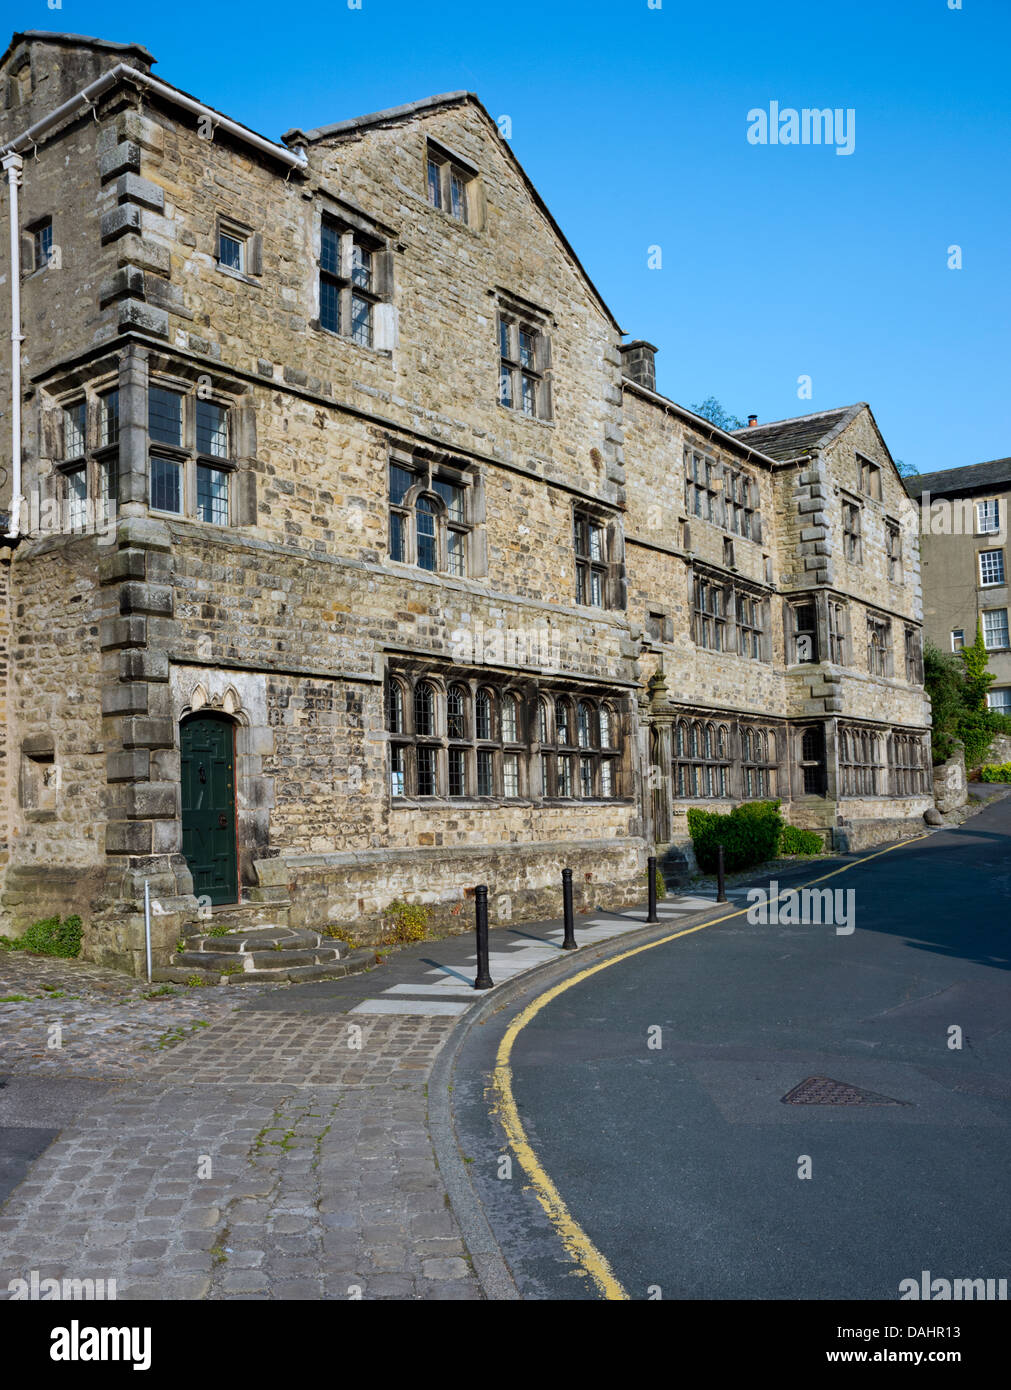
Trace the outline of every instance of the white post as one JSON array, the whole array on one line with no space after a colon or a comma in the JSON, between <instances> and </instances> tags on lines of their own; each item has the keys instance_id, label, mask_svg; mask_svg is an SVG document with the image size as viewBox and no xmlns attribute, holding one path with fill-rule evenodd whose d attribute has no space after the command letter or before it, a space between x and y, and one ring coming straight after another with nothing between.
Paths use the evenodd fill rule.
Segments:
<instances>
[{"instance_id":1,"label":"white post","mask_svg":"<svg viewBox=\"0 0 1011 1390\"><path fill-rule=\"evenodd\" d=\"M145 879L144 888L144 900L145 922L147 980L150 985L152 981L151 934L150 892L149 881Z\"/></svg>"},{"instance_id":2,"label":"white post","mask_svg":"<svg viewBox=\"0 0 1011 1390\"><path fill-rule=\"evenodd\" d=\"M9 538L16 538L20 533L20 516L22 500L22 427L21 346L22 342L20 290L21 282L21 242L18 192L21 184L23 161L19 154L6 154L1 164L7 173L9 188L11 304L11 430L12 484Z\"/></svg>"}]
</instances>

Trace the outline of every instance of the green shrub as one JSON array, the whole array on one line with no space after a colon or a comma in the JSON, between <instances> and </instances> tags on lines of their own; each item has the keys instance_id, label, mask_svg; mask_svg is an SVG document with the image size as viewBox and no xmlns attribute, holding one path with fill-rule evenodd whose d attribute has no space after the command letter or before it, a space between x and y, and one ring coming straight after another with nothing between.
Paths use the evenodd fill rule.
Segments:
<instances>
[{"instance_id":1,"label":"green shrub","mask_svg":"<svg viewBox=\"0 0 1011 1390\"><path fill-rule=\"evenodd\" d=\"M787 824L782 828L778 852L782 855L809 855L819 853L823 848L822 838L814 832Z\"/></svg>"},{"instance_id":2,"label":"green shrub","mask_svg":"<svg viewBox=\"0 0 1011 1390\"><path fill-rule=\"evenodd\" d=\"M657 901L664 899L667 891L665 881L662 872L658 866L655 872L655 885ZM649 868L647 864L646 874L648 879Z\"/></svg>"},{"instance_id":3,"label":"green shrub","mask_svg":"<svg viewBox=\"0 0 1011 1390\"><path fill-rule=\"evenodd\" d=\"M1011 762L1001 764L991 764L983 766L980 771L981 781L987 783L1011 783Z\"/></svg>"},{"instance_id":4,"label":"green shrub","mask_svg":"<svg viewBox=\"0 0 1011 1390\"><path fill-rule=\"evenodd\" d=\"M737 807L727 815L693 808L688 811L688 825L699 866L706 872L714 872L716 868L716 849L721 844L724 850L724 866L728 873L764 862L776 856L784 823L779 812L780 801L748 802Z\"/></svg>"},{"instance_id":5,"label":"green shrub","mask_svg":"<svg viewBox=\"0 0 1011 1390\"><path fill-rule=\"evenodd\" d=\"M41 920L28 927L22 936L11 941L10 948L27 950L42 954L65 958L76 958L79 954L82 942L82 924L79 916L73 915L61 922L59 916Z\"/></svg>"}]
</instances>

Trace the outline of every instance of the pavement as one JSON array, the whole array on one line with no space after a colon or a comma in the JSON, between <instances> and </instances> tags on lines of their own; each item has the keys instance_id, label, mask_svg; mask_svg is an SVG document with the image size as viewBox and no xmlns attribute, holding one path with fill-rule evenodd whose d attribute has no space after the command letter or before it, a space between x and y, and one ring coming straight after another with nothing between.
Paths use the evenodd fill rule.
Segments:
<instances>
[{"instance_id":1,"label":"pavement","mask_svg":"<svg viewBox=\"0 0 1011 1390\"><path fill-rule=\"evenodd\" d=\"M577 952L563 952L560 921L495 928L491 934L492 991L473 991L476 958L472 933L400 948L369 973L309 984L225 986L160 991L98 967L9 953L0 956L0 1001L0 1025L0 1202L0 1299L14 1278L115 1279L119 1299L252 1300L276 1299L461 1300L599 1296L516 1166L504 1180L502 1158L510 1156L487 1092L497 1040L529 997L664 934L694 944L717 935L694 927L739 910L751 883L806 881L864 856L768 865L762 874L730 881L726 905L706 885L660 903L661 926L647 927L644 908L612 912L601 907L576 919ZM692 1155L692 1134L749 1096L752 1041L739 1035L751 995L772 999L785 985L802 998L810 960L764 978L763 955L787 961L796 953L775 938L739 957L697 952L708 967L693 974L684 952L671 979L658 950L637 957L638 967L610 967L571 995L591 1001L574 1032L555 1031L558 1005L544 1009L545 1034L530 1026L516 1049L524 1114L581 1216L597 1204L619 1232L643 1172L657 1178L659 1224L640 1212L630 1227L646 1261L639 1272L621 1270L637 1290L655 1262L664 1297L720 1288L670 1276L647 1237L693 1212L670 1208L671 1175L650 1169L650 1151ZM702 1068L737 1045L739 1073L719 1103L690 1096ZM667 1083L691 1063L671 1092L651 1091L659 1074L640 1044L653 1022L666 1029ZM796 1057L767 1081L774 1088L828 1058L800 1037ZM602 1156L623 1135L638 1137L618 1167ZM619 1264L630 1239L594 1229ZM694 1212L693 1241L706 1243L709 1217ZM634 1066L626 1072L629 1018L637 1021ZM809 1017L828 1017L832 995L826 985ZM970 833L965 827L928 836L923 845ZM871 1073L850 1068L845 1078L866 1083ZM984 843L986 811L972 823ZM600 1174L613 1179L601 1204ZM880 1087L905 1092L888 1076ZM623 1012L615 1023L612 990Z\"/></svg>"},{"instance_id":2,"label":"pavement","mask_svg":"<svg viewBox=\"0 0 1011 1390\"><path fill-rule=\"evenodd\" d=\"M371 972L313 984L158 988L88 964L5 952L0 959L0 1160L0 1299L12 1280L31 1277L115 1280L119 1299L474 1299L512 1295L509 1279L479 1278L432 1144L428 1084L443 1045L468 1013L527 973L566 959L561 921L492 929L491 971L497 990L474 992L476 957L472 934L401 948ZM645 909L614 913L603 910L578 918L576 937L584 951L643 929ZM712 909L711 893L681 895L660 905L665 920L686 920Z\"/></svg>"}]
</instances>

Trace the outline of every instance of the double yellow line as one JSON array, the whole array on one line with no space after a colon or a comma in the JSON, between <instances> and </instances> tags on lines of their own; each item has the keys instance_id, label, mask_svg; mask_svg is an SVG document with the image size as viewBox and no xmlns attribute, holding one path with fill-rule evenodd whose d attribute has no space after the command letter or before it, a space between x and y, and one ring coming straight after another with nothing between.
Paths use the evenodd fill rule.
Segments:
<instances>
[{"instance_id":1,"label":"double yellow line","mask_svg":"<svg viewBox=\"0 0 1011 1390\"><path fill-rule=\"evenodd\" d=\"M526 1135L517 1107L513 1090L511 1056L517 1036L550 1002L579 983L616 964L642 953L747 913L750 909L746 907L617 954L547 989L528 1004L509 1025L498 1047L492 1083L496 1111L505 1131L510 1148L529 1179L534 1192L566 1249L584 1273L591 1278L602 1296L608 1300L629 1300L629 1295L612 1270L607 1260L572 1216L559 1192L538 1158ZM798 887L807 888L927 837L927 832L833 870ZM771 901L778 901L786 892L797 891L794 887L783 888Z\"/></svg>"}]
</instances>

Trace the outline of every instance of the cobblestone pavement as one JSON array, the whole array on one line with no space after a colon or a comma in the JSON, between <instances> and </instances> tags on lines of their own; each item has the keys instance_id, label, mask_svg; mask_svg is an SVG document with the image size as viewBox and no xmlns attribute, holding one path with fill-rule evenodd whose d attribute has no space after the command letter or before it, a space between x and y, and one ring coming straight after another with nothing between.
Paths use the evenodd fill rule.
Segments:
<instances>
[{"instance_id":1,"label":"cobblestone pavement","mask_svg":"<svg viewBox=\"0 0 1011 1390\"><path fill-rule=\"evenodd\" d=\"M264 985L193 987L159 986L89 963L7 950L0 952L0 1072L116 1080L135 1076L152 1056L183 1041L188 1034L234 1014L243 1004L277 986Z\"/></svg>"},{"instance_id":2,"label":"cobblestone pavement","mask_svg":"<svg viewBox=\"0 0 1011 1390\"><path fill-rule=\"evenodd\" d=\"M0 995L27 994L27 1000L0 1004L0 1081L42 1088L36 1107L47 1117L60 1077L112 1083L94 1088L0 1209L0 1299L17 1278L115 1279L119 1299L481 1299L482 1295L436 1165L427 1125L427 1083L433 1062L461 1012L473 1005L474 941L463 936L404 948L376 972L317 984L207 987L154 996L146 984L97 967L8 952L0 956ZM561 950L561 923L549 922L493 931L493 976L501 982L554 956ZM577 939L587 945L643 926L644 910L589 914L577 923ZM665 901L660 915L671 922L711 905L712 897L691 894ZM60 1047L48 1045L53 1023L60 1024Z\"/></svg>"},{"instance_id":3,"label":"cobblestone pavement","mask_svg":"<svg viewBox=\"0 0 1011 1390\"><path fill-rule=\"evenodd\" d=\"M439 1178L426 1125L426 1080L431 1063L453 1022L445 1019L382 1019L352 1024L342 1017L239 1013L155 1059L139 1084L121 1086L86 1109L43 1155L0 1213L0 1297L13 1277L116 1279L117 1297L146 1299L251 1298L479 1298L481 1294Z\"/></svg>"}]
</instances>

